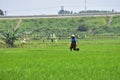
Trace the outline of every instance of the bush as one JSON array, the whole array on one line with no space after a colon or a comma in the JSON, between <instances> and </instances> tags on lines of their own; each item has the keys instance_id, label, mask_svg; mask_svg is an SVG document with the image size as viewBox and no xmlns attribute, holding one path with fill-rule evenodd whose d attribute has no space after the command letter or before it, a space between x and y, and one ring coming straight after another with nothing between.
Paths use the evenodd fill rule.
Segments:
<instances>
[{"instance_id":1,"label":"bush","mask_svg":"<svg viewBox=\"0 0 120 80\"><path fill-rule=\"evenodd\" d=\"M4 43L5 42L0 40L0 48L5 48L6 46L6 44Z\"/></svg>"},{"instance_id":2,"label":"bush","mask_svg":"<svg viewBox=\"0 0 120 80\"><path fill-rule=\"evenodd\" d=\"M77 30L80 31L87 31L88 30L88 26L84 25L80 25Z\"/></svg>"}]
</instances>

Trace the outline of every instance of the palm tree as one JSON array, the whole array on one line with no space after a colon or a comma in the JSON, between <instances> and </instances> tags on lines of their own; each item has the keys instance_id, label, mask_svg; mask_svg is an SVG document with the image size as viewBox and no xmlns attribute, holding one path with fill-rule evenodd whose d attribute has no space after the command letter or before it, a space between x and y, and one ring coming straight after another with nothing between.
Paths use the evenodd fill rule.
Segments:
<instances>
[{"instance_id":1,"label":"palm tree","mask_svg":"<svg viewBox=\"0 0 120 80\"><path fill-rule=\"evenodd\" d=\"M11 48L9 47L14 47L14 43L16 39L17 41L18 36L17 33L18 29L14 30L7 30L7 31L3 33L3 39L7 46L7 47Z\"/></svg>"}]
</instances>

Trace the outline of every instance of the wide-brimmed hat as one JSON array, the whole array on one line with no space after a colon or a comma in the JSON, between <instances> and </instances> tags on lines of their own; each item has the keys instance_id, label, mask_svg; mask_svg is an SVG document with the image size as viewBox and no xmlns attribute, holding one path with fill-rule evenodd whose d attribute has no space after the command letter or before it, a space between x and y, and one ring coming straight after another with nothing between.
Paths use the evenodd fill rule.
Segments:
<instances>
[{"instance_id":1,"label":"wide-brimmed hat","mask_svg":"<svg viewBox=\"0 0 120 80\"><path fill-rule=\"evenodd\" d=\"M71 37L75 37L75 35L71 35Z\"/></svg>"}]
</instances>

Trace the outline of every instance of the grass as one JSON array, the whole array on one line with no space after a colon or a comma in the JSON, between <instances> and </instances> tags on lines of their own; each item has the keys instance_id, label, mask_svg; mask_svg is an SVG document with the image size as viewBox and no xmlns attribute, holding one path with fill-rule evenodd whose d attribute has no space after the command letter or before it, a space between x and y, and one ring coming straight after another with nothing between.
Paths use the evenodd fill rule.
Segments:
<instances>
[{"instance_id":1,"label":"grass","mask_svg":"<svg viewBox=\"0 0 120 80\"><path fill-rule=\"evenodd\" d=\"M120 53L119 55L120 49L120 44L119 40L114 39L110 40L111 39L107 40L80 40L79 43L80 51L78 52L70 51L69 48L69 42L67 41L62 41L55 44L42 43L38 42L34 42L30 45L25 45L24 48L15 48L7 49L1 48L0 51L0 80L119 80L120 78ZM35 46L31 45L33 44L37 46Z\"/></svg>"}]
</instances>

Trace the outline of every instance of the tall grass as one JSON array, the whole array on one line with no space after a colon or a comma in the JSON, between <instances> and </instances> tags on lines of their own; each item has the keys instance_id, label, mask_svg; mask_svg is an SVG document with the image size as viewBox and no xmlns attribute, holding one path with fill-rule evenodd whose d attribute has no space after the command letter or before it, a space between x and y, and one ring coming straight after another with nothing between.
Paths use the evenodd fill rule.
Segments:
<instances>
[{"instance_id":1,"label":"tall grass","mask_svg":"<svg viewBox=\"0 0 120 80\"><path fill-rule=\"evenodd\" d=\"M2 49L0 49L0 80L119 80L120 78L120 53L119 55L120 49L120 44L119 40L101 40L103 41L97 40L93 40L89 41L85 40L81 40L78 46L79 48L80 46L80 51L78 52L70 51L69 48L69 43L65 41L56 43L57 44L48 44L42 45L45 44L38 43L37 46L33 47L28 46L23 48Z\"/></svg>"}]
</instances>

